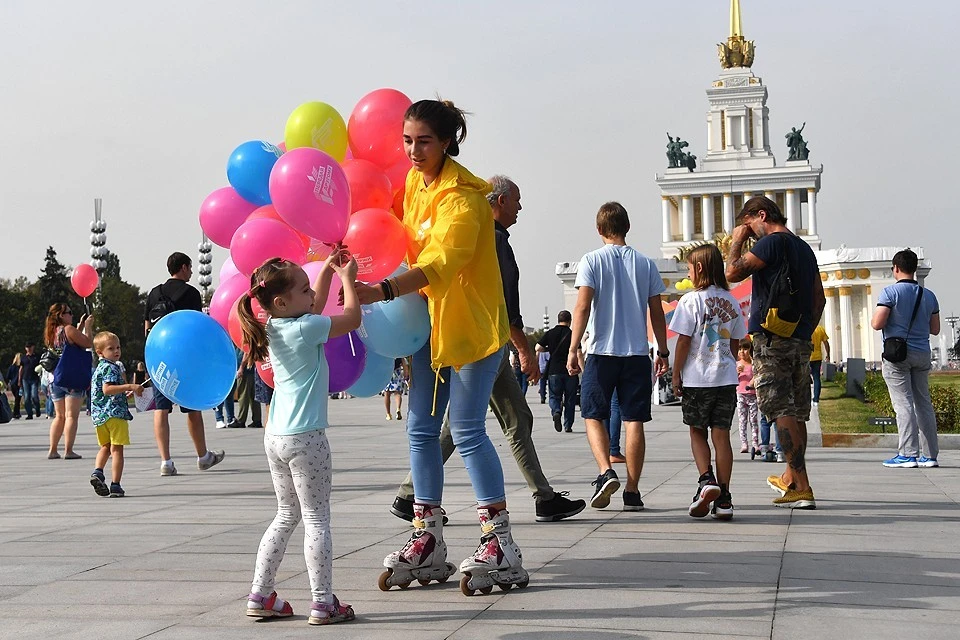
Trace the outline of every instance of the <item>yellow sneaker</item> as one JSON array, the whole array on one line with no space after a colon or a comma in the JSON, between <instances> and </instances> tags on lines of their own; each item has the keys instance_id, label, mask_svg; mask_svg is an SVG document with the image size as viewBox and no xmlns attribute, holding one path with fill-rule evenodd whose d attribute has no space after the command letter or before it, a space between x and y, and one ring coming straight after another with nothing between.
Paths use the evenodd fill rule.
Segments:
<instances>
[{"instance_id":1,"label":"yellow sneaker","mask_svg":"<svg viewBox=\"0 0 960 640\"><path fill-rule=\"evenodd\" d=\"M773 500L774 506L795 509L805 509L812 510L816 509L816 504L812 488L805 491L799 491L794 489L790 489L782 496Z\"/></svg>"},{"instance_id":2,"label":"yellow sneaker","mask_svg":"<svg viewBox=\"0 0 960 640\"><path fill-rule=\"evenodd\" d=\"M782 479L780 475L772 475L767 478L767 483L770 488L778 493L782 496L788 492L790 488Z\"/></svg>"}]
</instances>

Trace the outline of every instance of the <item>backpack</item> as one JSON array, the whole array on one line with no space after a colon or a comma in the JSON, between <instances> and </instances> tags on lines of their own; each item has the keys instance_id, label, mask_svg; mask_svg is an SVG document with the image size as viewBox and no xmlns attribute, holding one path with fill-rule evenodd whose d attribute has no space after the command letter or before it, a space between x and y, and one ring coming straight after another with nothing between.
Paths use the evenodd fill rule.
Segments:
<instances>
[{"instance_id":1,"label":"backpack","mask_svg":"<svg viewBox=\"0 0 960 640\"><path fill-rule=\"evenodd\" d=\"M163 283L155 288L158 293L157 301L149 308L147 318L150 322L152 327L164 316L177 310L175 301L163 292Z\"/></svg>"},{"instance_id":2,"label":"backpack","mask_svg":"<svg viewBox=\"0 0 960 640\"><path fill-rule=\"evenodd\" d=\"M5 393L0 392L0 424L7 424L12 418L12 413Z\"/></svg>"},{"instance_id":3,"label":"backpack","mask_svg":"<svg viewBox=\"0 0 960 640\"><path fill-rule=\"evenodd\" d=\"M798 290L795 286L794 279L791 273L790 260L792 251L791 242L786 236L782 236L781 240L783 251L781 261L773 281L767 298L761 308L761 317L764 319L760 326L767 332L782 337L791 338L801 318Z\"/></svg>"}]
</instances>

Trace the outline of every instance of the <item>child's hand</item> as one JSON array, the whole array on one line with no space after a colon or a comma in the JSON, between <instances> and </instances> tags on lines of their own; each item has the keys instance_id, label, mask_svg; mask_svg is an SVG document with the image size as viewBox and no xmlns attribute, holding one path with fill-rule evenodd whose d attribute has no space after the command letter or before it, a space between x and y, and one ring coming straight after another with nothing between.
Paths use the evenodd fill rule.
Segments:
<instances>
[{"instance_id":1,"label":"child's hand","mask_svg":"<svg viewBox=\"0 0 960 640\"><path fill-rule=\"evenodd\" d=\"M743 372L744 368L744 366L742 363L738 363L737 368L737 370L738 374Z\"/></svg>"},{"instance_id":2,"label":"child's hand","mask_svg":"<svg viewBox=\"0 0 960 640\"><path fill-rule=\"evenodd\" d=\"M352 255L347 262L341 266L332 265L332 267L340 277L352 283L356 281L358 266L356 260Z\"/></svg>"},{"instance_id":3,"label":"child's hand","mask_svg":"<svg viewBox=\"0 0 960 640\"><path fill-rule=\"evenodd\" d=\"M324 262L324 270L331 270L336 271L336 267L340 265L345 261L346 251L342 246L336 246L331 252L331 253Z\"/></svg>"}]
</instances>

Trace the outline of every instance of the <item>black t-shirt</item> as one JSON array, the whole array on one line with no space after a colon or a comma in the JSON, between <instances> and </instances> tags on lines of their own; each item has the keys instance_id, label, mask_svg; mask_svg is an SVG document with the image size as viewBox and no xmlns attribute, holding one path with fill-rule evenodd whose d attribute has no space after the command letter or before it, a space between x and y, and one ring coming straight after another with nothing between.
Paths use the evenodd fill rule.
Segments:
<instances>
[{"instance_id":1,"label":"black t-shirt","mask_svg":"<svg viewBox=\"0 0 960 640\"><path fill-rule=\"evenodd\" d=\"M545 333L538 343L541 347L550 353L550 357L547 367L546 375L567 375L567 369L566 369L570 346L572 333L570 327L566 325L557 325Z\"/></svg>"},{"instance_id":2,"label":"black t-shirt","mask_svg":"<svg viewBox=\"0 0 960 640\"><path fill-rule=\"evenodd\" d=\"M149 312L159 301L161 293L171 299L177 310L188 310L203 311L202 299L199 291L187 282L174 278L170 278L164 283L153 288L148 295L144 319L149 321Z\"/></svg>"},{"instance_id":3,"label":"black t-shirt","mask_svg":"<svg viewBox=\"0 0 960 640\"><path fill-rule=\"evenodd\" d=\"M22 376L23 380L39 381L39 376L36 372L36 368L39 364L40 357L36 352L32 355L24 354L21 357Z\"/></svg>"},{"instance_id":4,"label":"black t-shirt","mask_svg":"<svg viewBox=\"0 0 960 640\"><path fill-rule=\"evenodd\" d=\"M509 242L509 233L506 228L495 220L495 230L496 248L503 287L506 308L510 325L523 329L523 321L520 310L519 291L519 284L520 274L513 250Z\"/></svg>"},{"instance_id":5,"label":"black t-shirt","mask_svg":"<svg viewBox=\"0 0 960 640\"><path fill-rule=\"evenodd\" d=\"M757 333L762 331L761 324L764 320L760 315L787 248L784 242L790 242L790 269L794 284L798 288L797 300L800 306L801 317L793 337L804 340L810 340L813 330L813 290L815 279L820 277L816 257L809 245L802 239L791 233L779 232L765 236L758 241L750 251L766 264L765 268L752 275L752 290L751 307L748 332Z\"/></svg>"}]
</instances>

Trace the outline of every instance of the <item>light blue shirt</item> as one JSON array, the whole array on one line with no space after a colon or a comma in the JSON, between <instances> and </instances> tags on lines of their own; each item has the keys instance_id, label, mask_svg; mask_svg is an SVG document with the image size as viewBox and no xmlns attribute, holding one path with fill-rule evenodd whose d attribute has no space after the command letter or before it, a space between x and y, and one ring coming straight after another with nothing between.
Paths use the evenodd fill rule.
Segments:
<instances>
[{"instance_id":1,"label":"light blue shirt","mask_svg":"<svg viewBox=\"0 0 960 640\"><path fill-rule=\"evenodd\" d=\"M649 356L646 323L649 297L662 293L665 289L661 276L654 262L630 247L610 244L587 254L580 260L575 287L588 286L595 290L587 330L589 334L586 345L586 353L594 355L631 356Z\"/></svg>"},{"instance_id":2,"label":"light blue shirt","mask_svg":"<svg viewBox=\"0 0 960 640\"><path fill-rule=\"evenodd\" d=\"M884 338L895 337L906 338L908 350L930 351L929 337L931 316L939 311L938 300L931 290L924 288L922 298L914 322L910 328L910 321L920 288L914 280L902 280L883 289L878 299L878 306L890 307L890 313L883 334ZM907 336L908 326L911 330Z\"/></svg>"},{"instance_id":3,"label":"light blue shirt","mask_svg":"<svg viewBox=\"0 0 960 640\"><path fill-rule=\"evenodd\" d=\"M269 354L274 374L275 390L270 409L268 432L274 435L291 435L328 427L327 413L329 390L329 372L322 345L328 340L332 322L329 317L313 314L307 314L298 318L271 318L267 323L266 329L269 340Z\"/></svg>"}]
</instances>

